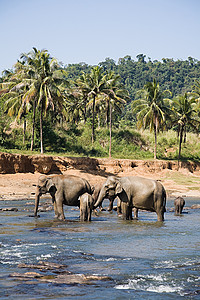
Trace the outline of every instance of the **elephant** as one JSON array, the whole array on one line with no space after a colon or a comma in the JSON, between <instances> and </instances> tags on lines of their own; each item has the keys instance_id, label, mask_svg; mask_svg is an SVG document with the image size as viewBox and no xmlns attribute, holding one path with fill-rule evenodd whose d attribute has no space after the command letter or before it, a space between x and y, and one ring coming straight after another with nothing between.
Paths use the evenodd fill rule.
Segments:
<instances>
[{"instance_id":1,"label":"elephant","mask_svg":"<svg viewBox=\"0 0 200 300\"><path fill-rule=\"evenodd\" d=\"M114 176L109 176L103 185L101 190L97 201L94 205L94 209L95 208L102 204L103 199L107 197L107 196L112 198L118 196L121 201L122 215L123 219L130 220L132 219L132 210L133 208L156 212L158 221L164 221L164 215L166 203L166 192L164 187L159 181L136 176L121 177L121 178ZM136 217L138 212L136 211Z\"/></svg>"},{"instance_id":2,"label":"elephant","mask_svg":"<svg viewBox=\"0 0 200 300\"><path fill-rule=\"evenodd\" d=\"M89 193L85 193L79 197L80 199L80 221L91 221L91 217L93 206L93 200L92 195L89 194Z\"/></svg>"},{"instance_id":3,"label":"elephant","mask_svg":"<svg viewBox=\"0 0 200 300\"><path fill-rule=\"evenodd\" d=\"M178 197L174 200L175 211L175 215L179 215L182 214L182 211L185 204L185 200L181 197L180 196Z\"/></svg>"},{"instance_id":4,"label":"elephant","mask_svg":"<svg viewBox=\"0 0 200 300\"><path fill-rule=\"evenodd\" d=\"M93 190L92 195L94 205L95 204L98 198L100 192L103 185L103 183L98 183L93 186ZM115 200L110 198L109 201L110 199L110 205L109 203L108 211L111 211L113 208L113 201ZM102 206L103 205L99 205L100 211L103 211L104 210Z\"/></svg>"},{"instance_id":5,"label":"elephant","mask_svg":"<svg viewBox=\"0 0 200 300\"><path fill-rule=\"evenodd\" d=\"M109 206L107 209L108 211L112 211L113 209L113 203L116 198L117 200L117 213L120 214L121 214L121 202L119 198L120 197L112 197L108 195L103 199L108 199L110 201ZM93 201L94 205L96 203L102 187L103 185L103 183L93 185L93 194L92 192ZM102 206L103 205L99 205L100 210L102 211L104 210Z\"/></svg>"},{"instance_id":6,"label":"elephant","mask_svg":"<svg viewBox=\"0 0 200 300\"><path fill-rule=\"evenodd\" d=\"M65 220L63 208L63 204L70 206L80 206L79 196L87 192L87 193L92 194L92 190L90 185L87 180L77 176L71 175L59 175L56 174L52 175L41 175L38 180L38 184L36 189L35 202L34 216L37 217L37 214L40 196L43 194L50 193L54 207L55 217L61 220Z\"/></svg>"}]
</instances>

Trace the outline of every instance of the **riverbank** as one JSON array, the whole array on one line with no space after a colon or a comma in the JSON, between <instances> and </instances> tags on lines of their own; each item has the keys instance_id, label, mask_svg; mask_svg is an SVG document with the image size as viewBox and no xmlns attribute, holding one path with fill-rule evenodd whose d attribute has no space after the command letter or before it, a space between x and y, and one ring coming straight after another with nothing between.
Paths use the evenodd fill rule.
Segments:
<instances>
[{"instance_id":1,"label":"riverbank","mask_svg":"<svg viewBox=\"0 0 200 300\"><path fill-rule=\"evenodd\" d=\"M177 170L177 162L171 161L162 161L158 160L154 161L111 159L96 159L85 157L86 158L64 157L55 157L40 155L29 156L13 154L1 153L0 156L0 200L9 200L30 199L34 198L35 188L38 178L42 174L47 174L58 173L76 175L86 179L93 185L98 182L102 182L110 175L121 176L140 176L157 180L160 180L166 189L168 197L184 196L185 197L200 197L200 165L190 162L181 163L179 170Z\"/></svg>"}]
</instances>

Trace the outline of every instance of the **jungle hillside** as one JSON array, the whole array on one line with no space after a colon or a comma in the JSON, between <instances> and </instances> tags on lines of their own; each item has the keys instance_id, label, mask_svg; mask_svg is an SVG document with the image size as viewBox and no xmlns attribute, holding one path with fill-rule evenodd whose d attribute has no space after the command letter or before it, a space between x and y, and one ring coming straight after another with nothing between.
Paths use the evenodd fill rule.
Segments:
<instances>
[{"instance_id":1,"label":"jungle hillside","mask_svg":"<svg viewBox=\"0 0 200 300\"><path fill-rule=\"evenodd\" d=\"M22 53L11 70L4 70L0 78L0 151L11 153L59 155L72 156L107 157L137 159L166 159L199 161L200 151L199 133L200 129L200 61L190 57L186 60L178 60L163 58L162 61L152 60L144 54L138 54L135 59L128 55L116 61L110 58L94 66L89 65L85 62L65 65L50 55L47 49L39 50L34 48L28 53Z\"/></svg>"}]
</instances>

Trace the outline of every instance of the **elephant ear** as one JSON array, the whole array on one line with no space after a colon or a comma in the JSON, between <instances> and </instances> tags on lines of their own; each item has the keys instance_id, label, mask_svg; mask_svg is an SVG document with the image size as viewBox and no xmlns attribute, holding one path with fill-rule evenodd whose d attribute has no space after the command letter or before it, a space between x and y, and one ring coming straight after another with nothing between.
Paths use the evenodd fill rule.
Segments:
<instances>
[{"instance_id":1,"label":"elephant ear","mask_svg":"<svg viewBox=\"0 0 200 300\"><path fill-rule=\"evenodd\" d=\"M122 193L123 189L121 183L118 181L116 185L115 192L117 194L118 194Z\"/></svg>"},{"instance_id":2,"label":"elephant ear","mask_svg":"<svg viewBox=\"0 0 200 300\"><path fill-rule=\"evenodd\" d=\"M48 191L53 187L55 186L53 182L52 178L47 178L47 180L46 187Z\"/></svg>"}]
</instances>

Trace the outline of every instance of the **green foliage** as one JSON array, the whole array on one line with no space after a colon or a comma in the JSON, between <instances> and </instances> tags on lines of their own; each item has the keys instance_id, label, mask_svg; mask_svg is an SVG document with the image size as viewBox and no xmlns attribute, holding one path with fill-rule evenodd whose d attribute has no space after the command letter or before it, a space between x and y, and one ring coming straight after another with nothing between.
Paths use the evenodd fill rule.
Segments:
<instances>
[{"instance_id":1,"label":"green foliage","mask_svg":"<svg viewBox=\"0 0 200 300\"><path fill-rule=\"evenodd\" d=\"M69 127L53 126L50 121L44 121L44 145L45 153L51 155L79 156L102 157L108 157L109 149L109 129L103 128L96 130L96 139L93 146L91 142L91 124L76 126L74 125ZM135 159L153 159L154 139L153 134L147 130L141 131L126 128L124 129L112 129L112 158ZM23 129L19 126L14 128L10 134L6 136L4 142L0 144L0 150L7 152L22 153L31 154L40 152L40 144L36 137L36 148L37 152L32 152L28 150L30 146L30 139L28 139L24 146L23 141ZM177 133L172 130L158 134L158 138L157 153L158 159L177 160L178 158L178 150ZM187 160L200 161L200 143L199 138L196 134L188 133L187 136L187 143L183 144L182 151L182 160ZM39 134L39 124L36 124L37 137Z\"/></svg>"},{"instance_id":2,"label":"green foliage","mask_svg":"<svg viewBox=\"0 0 200 300\"><path fill-rule=\"evenodd\" d=\"M157 96L162 95L165 90L171 90L173 98L169 100L167 106L163 98L163 105L156 110L154 100L152 109L146 108L147 117L150 111L157 112L152 119L152 126L161 125L160 130L173 128L169 131L157 134L157 157L161 159L177 159L180 154L177 135L186 116L185 110L182 116L175 102L189 92L193 92L194 99L188 112L192 112L191 123L187 117L184 127L181 154L183 159L200 160L199 141L192 132L199 131L200 102L199 95L200 62L190 56L186 61L162 58L162 62L146 60L146 55L138 54L135 62L129 55L119 59L117 63L113 59L107 58L97 66L90 66L85 63L70 64L62 68L55 59L50 57L47 50L40 51L33 47L32 53L22 54L15 66L15 70L5 71L0 81L0 146L2 150L16 151L27 151L32 144L34 135L34 146L36 151L40 151L40 141L43 136L43 144L45 153L54 153L64 155L75 155L101 157L108 157L110 142L110 133L108 127L112 128L111 152L112 157L140 159L152 159L155 148L153 135L147 131L137 131L136 126L137 119L136 111L132 111L132 107L137 106L137 92L155 82ZM19 125L13 128L8 127L14 120L15 116ZM141 113L141 102L139 108L140 120L144 124L145 117ZM27 123L26 131L22 129L24 119ZM154 122L158 111L162 116ZM184 134L187 134L187 142L184 141ZM146 122L147 130L151 124ZM36 134L32 135L34 126ZM171 110L175 114L168 114Z\"/></svg>"}]
</instances>

